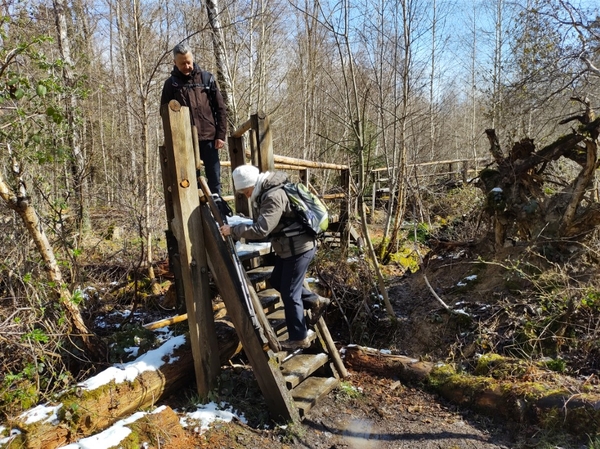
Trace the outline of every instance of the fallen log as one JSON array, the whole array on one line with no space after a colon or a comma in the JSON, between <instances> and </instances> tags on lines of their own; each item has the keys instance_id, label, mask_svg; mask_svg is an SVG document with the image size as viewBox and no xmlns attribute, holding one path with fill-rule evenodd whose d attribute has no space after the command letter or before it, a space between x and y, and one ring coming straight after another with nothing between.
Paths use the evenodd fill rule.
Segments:
<instances>
[{"instance_id":1,"label":"fallen log","mask_svg":"<svg viewBox=\"0 0 600 449\"><path fill-rule=\"evenodd\" d=\"M415 382L422 384L458 405L471 408L482 414L523 424L532 424L549 429L561 429L576 434L598 434L600 430L600 386L541 368L530 362L502 357L494 354L481 357L474 374L459 373L450 364L424 362L404 356L384 354L377 350L354 346L345 348L345 364L350 368L386 377L394 377L408 383Z\"/></svg>"},{"instance_id":2,"label":"fallen log","mask_svg":"<svg viewBox=\"0 0 600 449\"><path fill-rule=\"evenodd\" d=\"M55 405L46 405L37 407L13 419L7 420L8 428L18 430L18 434L7 444L6 449L26 448L31 449L55 449L105 429L114 423L138 410L150 407L191 382L194 375L192 351L186 336L179 336L170 340L154 351L150 351L133 362L110 368L89 379L63 394ZM231 323L216 320L215 324L218 338L221 364L226 364L231 357L241 349L237 335Z\"/></svg>"}]
</instances>

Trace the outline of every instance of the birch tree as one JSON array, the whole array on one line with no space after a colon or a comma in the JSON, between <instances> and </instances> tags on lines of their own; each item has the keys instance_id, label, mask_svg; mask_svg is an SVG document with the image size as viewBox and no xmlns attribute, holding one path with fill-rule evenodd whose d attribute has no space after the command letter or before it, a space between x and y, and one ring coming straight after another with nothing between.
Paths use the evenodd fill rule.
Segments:
<instances>
[{"instance_id":1,"label":"birch tree","mask_svg":"<svg viewBox=\"0 0 600 449\"><path fill-rule=\"evenodd\" d=\"M71 43L68 26L67 15L67 6L65 0L53 0L55 18L58 40L61 56L64 62L63 69L63 76L66 85L69 89L65 100L67 121L69 126L68 141L73 156L71 166L73 181L73 188L75 192L75 201L77 212L77 220L79 232L79 236L90 227L89 218L89 211L87 205L88 192L87 185L87 161L82 149L81 134L81 127L77 124L79 103L76 91L76 79L73 71L74 63L72 58Z\"/></svg>"}]
</instances>

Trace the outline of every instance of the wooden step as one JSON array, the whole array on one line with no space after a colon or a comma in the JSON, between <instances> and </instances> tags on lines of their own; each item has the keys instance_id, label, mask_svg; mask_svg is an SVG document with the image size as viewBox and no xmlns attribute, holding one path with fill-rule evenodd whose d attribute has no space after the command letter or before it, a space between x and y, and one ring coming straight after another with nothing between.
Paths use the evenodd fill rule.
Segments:
<instances>
[{"instance_id":1,"label":"wooden step","mask_svg":"<svg viewBox=\"0 0 600 449\"><path fill-rule=\"evenodd\" d=\"M275 308L265 314L272 328L277 332L283 329L286 334L286 337L283 339L287 338L287 331L286 324L285 315L285 311L282 304L278 303Z\"/></svg>"},{"instance_id":2,"label":"wooden step","mask_svg":"<svg viewBox=\"0 0 600 449\"><path fill-rule=\"evenodd\" d=\"M288 360L282 364L281 369L285 379L287 388L289 389L293 389L328 361L328 357L326 353L320 353L316 354L298 354Z\"/></svg>"},{"instance_id":3,"label":"wooden step","mask_svg":"<svg viewBox=\"0 0 600 449\"><path fill-rule=\"evenodd\" d=\"M273 270L273 266L261 266L247 271L247 274L250 280L253 284L257 284L270 278Z\"/></svg>"},{"instance_id":4,"label":"wooden step","mask_svg":"<svg viewBox=\"0 0 600 449\"><path fill-rule=\"evenodd\" d=\"M259 291L258 290L257 294L265 310L274 310L276 305L280 300L280 296L278 291L272 288L263 290Z\"/></svg>"},{"instance_id":5,"label":"wooden step","mask_svg":"<svg viewBox=\"0 0 600 449\"><path fill-rule=\"evenodd\" d=\"M317 335L315 331L311 329L309 329L307 335L307 336L312 344L313 343L317 337ZM289 336L286 328L284 333L278 336L279 341L284 341L289 338Z\"/></svg>"},{"instance_id":6,"label":"wooden step","mask_svg":"<svg viewBox=\"0 0 600 449\"><path fill-rule=\"evenodd\" d=\"M292 390L292 397L299 412L301 417L305 417L310 409L322 398L334 389L340 382L334 377L325 378L321 377L310 377L307 379Z\"/></svg>"}]
</instances>

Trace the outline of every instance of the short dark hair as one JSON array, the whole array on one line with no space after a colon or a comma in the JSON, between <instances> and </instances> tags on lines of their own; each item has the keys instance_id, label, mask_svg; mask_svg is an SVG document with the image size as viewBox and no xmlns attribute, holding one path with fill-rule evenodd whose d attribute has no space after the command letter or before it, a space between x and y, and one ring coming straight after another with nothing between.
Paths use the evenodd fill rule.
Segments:
<instances>
[{"instance_id":1,"label":"short dark hair","mask_svg":"<svg viewBox=\"0 0 600 449\"><path fill-rule=\"evenodd\" d=\"M191 49L189 45L185 42L182 42L178 44L173 48L173 56L175 57L179 54L185 55L186 54L191 53Z\"/></svg>"}]
</instances>

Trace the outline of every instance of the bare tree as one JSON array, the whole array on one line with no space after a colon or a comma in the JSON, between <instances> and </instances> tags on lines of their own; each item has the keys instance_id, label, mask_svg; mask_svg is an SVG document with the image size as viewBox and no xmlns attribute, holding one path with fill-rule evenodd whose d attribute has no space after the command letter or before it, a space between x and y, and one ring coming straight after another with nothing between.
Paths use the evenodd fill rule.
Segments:
<instances>
[{"instance_id":1,"label":"bare tree","mask_svg":"<svg viewBox=\"0 0 600 449\"><path fill-rule=\"evenodd\" d=\"M78 97L76 91L76 80L73 71L74 64L71 54L71 38L68 31L67 20L67 8L64 0L53 0L55 17L59 46L62 58L64 60L63 75L68 90L66 102L67 119L69 127L68 140L73 155L71 167L76 201L78 230L83 231L90 228L89 213L86 202L88 197L87 186L87 162L81 146L81 129L77 122Z\"/></svg>"}]
</instances>

